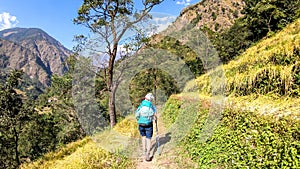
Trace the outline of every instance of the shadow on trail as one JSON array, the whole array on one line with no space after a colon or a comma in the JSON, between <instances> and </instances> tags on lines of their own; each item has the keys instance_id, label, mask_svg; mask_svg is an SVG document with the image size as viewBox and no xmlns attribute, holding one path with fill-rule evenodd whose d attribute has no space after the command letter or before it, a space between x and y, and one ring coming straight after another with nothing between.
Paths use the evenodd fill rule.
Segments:
<instances>
[{"instance_id":1,"label":"shadow on trail","mask_svg":"<svg viewBox=\"0 0 300 169\"><path fill-rule=\"evenodd\" d=\"M163 151L164 146L169 142L171 141L171 133L169 132L165 134L161 137L160 135L159 140L160 147L159 145L160 152L156 152L158 151L158 147L156 137L155 140L154 146L152 146L151 151L153 151L153 157L156 153L160 153L160 155Z\"/></svg>"}]
</instances>

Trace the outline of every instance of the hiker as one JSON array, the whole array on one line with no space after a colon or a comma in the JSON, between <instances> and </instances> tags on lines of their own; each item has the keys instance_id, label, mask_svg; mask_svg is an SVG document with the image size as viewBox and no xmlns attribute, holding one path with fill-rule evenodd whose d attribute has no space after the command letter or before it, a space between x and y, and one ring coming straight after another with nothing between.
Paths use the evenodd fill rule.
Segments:
<instances>
[{"instance_id":1,"label":"hiker","mask_svg":"<svg viewBox=\"0 0 300 169\"><path fill-rule=\"evenodd\" d=\"M144 155L144 157L146 161L150 161L151 160L150 158L151 140L153 133L153 120L156 120L156 108L152 103L154 99L154 97L152 93L148 93L145 97L145 98L141 103L135 112L135 116L138 122L140 135L142 136L142 148Z\"/></svg>"}]
</instances>

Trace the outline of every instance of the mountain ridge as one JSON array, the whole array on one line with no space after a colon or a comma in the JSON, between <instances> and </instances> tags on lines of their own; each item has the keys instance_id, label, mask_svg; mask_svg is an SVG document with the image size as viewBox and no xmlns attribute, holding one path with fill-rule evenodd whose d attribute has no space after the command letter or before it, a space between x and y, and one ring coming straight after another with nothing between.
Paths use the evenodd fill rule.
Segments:
<instances>
[{"instance_id":1,"label":"mountain ridge","mask_svg":"<svg viewBox=\"0 0 300 169\"><path fill-rule=\"evenodd\" d=\"M71 53L71 51L65 47L58 41L39 28L13 28L0 31L0 63L1 63L0 67L3 69L10 68L17 69L21 69L32 79L36 79L40 82L46 87L50 85L51 81L51 77L53 74L62 75L69 69L65 63L66 59Z\"/></svg>"},{"instance_id":2,"label":"mountain ridge","mask_svg":"<svg viewBox=\"0 0 300 169\"><path fill-rule=\"evenodd\" d=\"M199 30L204 32L208 30L215 32L221 32L225 31L231 27L237 19L243 17L242 11L244 8L245 4L243 0L202 0L202 1L184 8L174 22L161 32L153 36L150 41L151 44L161 43L164 39L166 35L167 36L172 32L177 32L183 29L188 25L192 26Z\"/></svg>"},{"instance_id":3,"label":"mountain ridge","mask_svg":"<svg viewBox=\"0 0 300 169\"><path fill-rule=\"evenodd\" d=\"M197 28L201 28L205 26L214 31L222 31L228 28L234 23L235 19L236 19L242 16L241 12L245 4L244 4L243 0L203 0L193 5L187 7L182 10L180 14L177 18L174 23L175 27L179 27L184 25L183 22L186 23L194 23Z\"/></svg>"}]
</instances>

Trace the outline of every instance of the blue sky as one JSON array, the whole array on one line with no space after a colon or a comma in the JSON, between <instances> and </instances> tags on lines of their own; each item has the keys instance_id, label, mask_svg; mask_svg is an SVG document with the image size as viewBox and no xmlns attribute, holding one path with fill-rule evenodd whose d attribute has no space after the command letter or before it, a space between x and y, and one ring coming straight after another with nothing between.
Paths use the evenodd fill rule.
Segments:
<instances>
[{"instance_id":1,"label":"blue sky","mask_svg":"<svg viewBox=\"0 0 300 169\"><path fill-rule=\"evenodd\" d=\"M75 34L85 34L89 31L84 27L73 24L72 20L77 16L77 10L80 6L84 0L0 0L0 30L14 27L33 28L40 28L56 39L63 44L63 45L71 50L74 44L72 41ZM163 3L153 9L152 12L163 13L175 17L179 15L181 10L185 7L189 5L200 1L198 0L165 0Z\"/></svg>"}]
</instances>

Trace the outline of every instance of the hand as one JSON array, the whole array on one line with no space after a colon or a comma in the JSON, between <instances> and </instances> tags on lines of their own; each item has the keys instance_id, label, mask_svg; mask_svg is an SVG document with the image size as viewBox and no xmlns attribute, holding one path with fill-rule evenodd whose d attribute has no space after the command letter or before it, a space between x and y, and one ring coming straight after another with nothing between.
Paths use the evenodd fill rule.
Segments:
<instances>
[{"instance_id":1,"label":"hand","mask_svg":"<svg viewBox=\"0 0 300 169\"><path fill-rule=\"evenodd\" d=\"M153 117L153 120L157 121L155 120L157 120L157 116L155 114Z\"/></svg>"}]
</instances>

